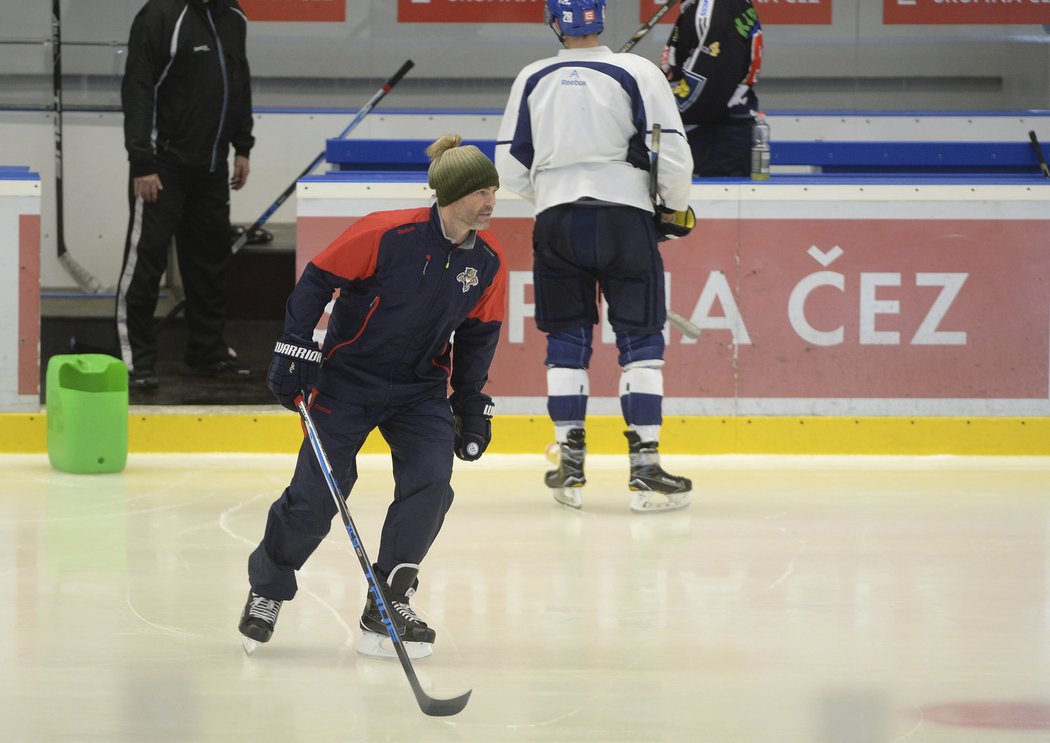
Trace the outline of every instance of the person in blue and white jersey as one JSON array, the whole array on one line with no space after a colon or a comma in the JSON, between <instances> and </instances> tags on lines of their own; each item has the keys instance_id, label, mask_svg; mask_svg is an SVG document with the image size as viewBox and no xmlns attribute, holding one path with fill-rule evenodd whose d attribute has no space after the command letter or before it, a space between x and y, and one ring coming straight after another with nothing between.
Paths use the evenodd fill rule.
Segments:
<instances>
[{"instance_id":1,"label":"person in blue and white jersey","mask_svg":"<svg viewBox=\"0 0 1050 743\"><path fill-rule=\"evenodd\" d=\"M691 480L666 473L660 466L658 448L662 421L664 329L666 318L663 262L657 245L659 234L674 233L689 209L692 159L675 99L664 75L655 64L637 55L615 53L598 41L605 22L605 0L547 0L544 17L565 48L556 55L525 66L513 83L498 136L495 161L502 186L535 204L534 237L535 322L547 336L548 412L554 424L560 455L558 467L545 475L556 501L580 509L584 484L585 424L594 326L599 322L598 291L603 297L618 346L621 371L619 390L630 459L629 488L634 491L631 508L640 512L671 510L688 506ZM657 180L651 185L651 136L655 124L662 129Z\"/></svg>"}]
</instances>

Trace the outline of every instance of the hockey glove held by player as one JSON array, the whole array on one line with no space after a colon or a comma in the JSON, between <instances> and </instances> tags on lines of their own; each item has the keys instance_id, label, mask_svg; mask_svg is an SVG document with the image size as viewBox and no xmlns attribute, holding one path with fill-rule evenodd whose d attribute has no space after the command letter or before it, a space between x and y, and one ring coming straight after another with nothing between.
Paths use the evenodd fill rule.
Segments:
<instances>
[{"instance_id":1,"label":"hockey glove held by player","mask_svg":"<svg viewBox=\"0 0 1050 743\"><path fill-rule=\"evenodd\" d=\"M272 361L267 376L268 387L282 406L292 411L296 411L295 399L300 393L309 395L313 388L322 359L322 355L316 344L291 334L286 334L276 342Z\"/></svg>"},{"instance_id":2,"label":"hockey glove held by player","mask_svg":"<svg viewBox=\"0 0 1050 743\"><path fill-rule=\"evenodd\" d=\"M662 241L684 237L690 233L696 224L695 213L690 205L685 211L663 211L657 219L657 231L660 236L657 240Z\"/></svg>"},{"instance_id":3,"label":"hockey glove held by player","mask_svg":"<svg viewBox=\"0 0 1050 743\"><path fill-rule=\"evenodd\" d=\"M474 461L480 458L488 446L492 436L491 421L494 405L490 397L480 393L463 397L453 394L450 400L455 421L455 439L454 452L457 457L465 461Z\"/></svg>"}]
</instances>

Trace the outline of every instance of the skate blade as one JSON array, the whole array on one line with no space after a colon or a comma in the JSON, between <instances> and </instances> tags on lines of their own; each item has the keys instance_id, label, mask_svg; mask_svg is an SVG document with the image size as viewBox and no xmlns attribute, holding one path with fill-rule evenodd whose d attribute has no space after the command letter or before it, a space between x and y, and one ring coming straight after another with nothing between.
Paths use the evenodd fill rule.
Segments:
<instances>
[{"instance_id":1,"label":"skate blade","mask_svg":"<svg viewBox=\"0 0 1050 743\"><path fill-rule=\"evenodd\" d=\"M558 503L574 509L582 509L582 494L579 488L553 488L552 493L553 497Z\"/></svg>"},{"instance_id":2,"label":"skate blade","mask_svg":"<svg viewBox=\"0 0 1050 743\"><path fill-rule=\"evenodd\" d=\"M357 652L370 657L381 658L396 658L397 655L389 636L367 631L363 631L358 641L356 647ZM431 656L433 648L432 643L412 642L403 642L403 646L410 659L423 659Z\"/></svg>"},{"instance_id":3,"label":"skate blade","mask_svg":"<svg viewBox=\"0 0 1050 743\"><path fill-rule=\"evenodd\" d=\"M260 643L252 639L242 635L241 638L243 649L248 656L252 655L258 647Z\"/></svg>"},{"instance_id":4,"label":"skate blade","mask_svg":"<svg viewBox=\"0 0 1050 743\"><path fill-rule=\"evenodd\" d=\"M683 509L690 504L689 493L667 494L661 494L650 492L635 492L632 496L630 509L636 513L658 513Z\"/></svg>"}]
</instances>

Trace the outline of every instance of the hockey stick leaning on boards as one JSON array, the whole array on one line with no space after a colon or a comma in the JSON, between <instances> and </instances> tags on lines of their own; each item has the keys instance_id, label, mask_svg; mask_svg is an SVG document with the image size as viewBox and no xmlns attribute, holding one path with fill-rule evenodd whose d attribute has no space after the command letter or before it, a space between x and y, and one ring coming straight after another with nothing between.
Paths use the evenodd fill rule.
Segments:
<instances>
[{"instance_id":1,"label":"hockey stick leaning on boards","mask_svg":"<svg viewBox=\"0 0 1050 743\"><path fill-rule=\"evenodd\" d=\"M235 254L241 250L254 232L267 222L270 218L295 190L299 180L307 175L325 159L326 152L322 150L296 178L292 180L282 192L256 220L251 226L241 232L231 248L231 254ZM397 72L378 89L337 137L339 139L345 138L378 103L405 75L415 65L411 59L405 61ZM185 308L185 299L180 299L158 323L158 330L166 325Z\"/></svg>"}]
</instances>

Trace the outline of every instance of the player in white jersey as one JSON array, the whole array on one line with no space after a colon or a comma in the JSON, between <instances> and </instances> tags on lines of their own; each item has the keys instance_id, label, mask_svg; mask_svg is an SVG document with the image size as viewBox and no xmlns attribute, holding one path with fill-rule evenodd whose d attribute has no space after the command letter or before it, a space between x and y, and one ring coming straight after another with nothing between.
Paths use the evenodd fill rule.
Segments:
<instances>
[{"instance_id":1,"label":"player in white jersey","mask_svg":"<svg viewBox=\"0 0 1050 743\"><path fill-rule=\"evenodd\" d=\"M498 137L495 160L502 186L534 203L536 216L533 239L536 323L547 334L548 406L560 452L559 466L544 477L557 501L578 509L583 504L579 488L584 485L585 423L594 326L599 320L597 291L601 291L617 341L621 371L619 390L629 449L632 510L643 512L670 510L687 506L691 480L666 473L659 465L658 443L662 421L664 328L666 317L663 263L656 243L662 226L682 223L674 217L687 211L693 160L676 104L666 78L656 65L637 55L615 53L598 41L604 26L605 0L546 0L546 20L565 47L555 56L526 65L514 81ZM654 124L662 129L656 184L650 185L650 142Z\"/></svg>"}]
</instances>

